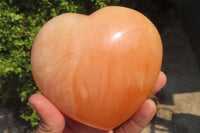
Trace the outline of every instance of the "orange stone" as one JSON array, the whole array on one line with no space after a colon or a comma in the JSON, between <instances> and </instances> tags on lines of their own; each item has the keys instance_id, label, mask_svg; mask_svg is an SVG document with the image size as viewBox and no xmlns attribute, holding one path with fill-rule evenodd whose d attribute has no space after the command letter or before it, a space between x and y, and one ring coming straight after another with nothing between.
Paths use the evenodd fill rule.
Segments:
<instances>
[{"instance_id":1,"label":"orange stone","mask_svg":"<svg viewBox=\"0 0 200 133\"><path fill-rule=\"evenodd\" d=\"M112 6L103 8L90 15L85 15L70 13L63 14L52 19L43 26L39 32L34 42L31 54L31 61L32 71L36 84L45 96L61 111L66 115L80 122L93 127L101 129L110 130L120 125L132 116L144 102L152 90L154 86L161 68L162 56L162 44L160 36L156 28L149 19L137 11L123 7Z\"/></svg>"}]
</instances>

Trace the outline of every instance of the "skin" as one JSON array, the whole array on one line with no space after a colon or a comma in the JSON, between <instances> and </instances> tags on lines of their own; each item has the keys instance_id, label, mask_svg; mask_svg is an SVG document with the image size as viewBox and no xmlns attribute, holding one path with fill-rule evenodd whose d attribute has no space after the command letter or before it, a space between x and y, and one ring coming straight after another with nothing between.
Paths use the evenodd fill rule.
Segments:
<instances>
[{"instance_id":1,"label":"skin","mask_svg":"<svg viewBox=\"0 0 200 133\"><path fill-rule=\"evenodd\" d=\"M166 75L162 72L160 72L157 81L153 90L150 96L133 116L128 120L120 126L114 129L109 131L101 130L91 127L82 124L69 118L66 116L61 112L44 96L40 94L36 94L32 95L29 99L29 102L33 109L37 112L41 119L41 121L38 127L34 132L35 133L140 133L151 120L152 119L156 112L156 106L155 104L150 98L158 92L166 83L167 79Z\"/></svg>"}]
</instances>

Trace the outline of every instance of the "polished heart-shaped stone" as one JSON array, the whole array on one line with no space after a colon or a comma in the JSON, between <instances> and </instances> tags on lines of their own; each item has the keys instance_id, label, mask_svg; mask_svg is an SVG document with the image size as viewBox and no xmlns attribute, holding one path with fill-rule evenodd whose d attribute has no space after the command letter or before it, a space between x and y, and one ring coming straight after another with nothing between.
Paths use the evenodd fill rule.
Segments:
<instances>
[{"instance_id":1,"label":"polished heart-shaped stone","mask_svg":"<svg viewBox=\"0 0 200 133\"><path fill-rule=\"evenodd\" d=\"M43 26L39 32L34 42L31 54L31 61L32 71L36 84L44 95L61 111L66 115L80 122L93 127L106 130L115 128L124 122L132 116L144 102L152 90L160 71L162 59L162 44L160 36L156 28L149 19L137 11L123 7L112 6L103 8L90 15L85 15L70 13L63 14L52 19Z\"/></svg>"}]
</instances>

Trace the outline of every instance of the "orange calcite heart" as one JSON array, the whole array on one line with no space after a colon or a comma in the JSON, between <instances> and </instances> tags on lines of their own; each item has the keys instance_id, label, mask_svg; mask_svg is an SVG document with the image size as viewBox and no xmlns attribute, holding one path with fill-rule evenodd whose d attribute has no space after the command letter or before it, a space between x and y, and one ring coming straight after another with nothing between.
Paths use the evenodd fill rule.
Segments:
<instances>
[{"instance_id":1,"label":"orange calcite heart","mask_svg":"<svg viewBox=\"0 0 200 133\"><path fill-rule=\"evenodd\" d=\"M63 14L52 19L43 26L39 32L34 42L31 55L31 62L33 75L36 83L44 95L60 110L69 117L87 125L101 129L109 130L118 126L124 122L133 115L144 102L152 90L160 71L162 59L162 43L158 32L154 25L142 14L134 10L122 7L113 6L103 8L90 15L85 15L70 13Z\"/></svg>"}]
</instances>

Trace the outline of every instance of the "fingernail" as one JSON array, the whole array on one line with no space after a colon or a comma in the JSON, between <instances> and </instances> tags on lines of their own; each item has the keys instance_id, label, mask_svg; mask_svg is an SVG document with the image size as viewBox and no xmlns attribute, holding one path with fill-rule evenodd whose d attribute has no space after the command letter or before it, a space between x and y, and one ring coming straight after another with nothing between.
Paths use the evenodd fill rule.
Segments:
<instances>
[{"instance_id":1,"label":"fingernail","mask_svg":"<svg viewBox=\"0 0 200 133\"><path fill-rule=\"evenodd\" d=\"M32 105L29 101L30 108L31 107L34 111L35 109L34 105Z\"/></svg>"},{"instance_id":2,"label":"fingernail","mask_svg":"<svg viewBox=\"0 0 200 133\"><path fill-rule=\"evenodd\" d=\"M34 106L30 104L29 104L32 109L35 110Z\"/></svg>"}]
</instances>

